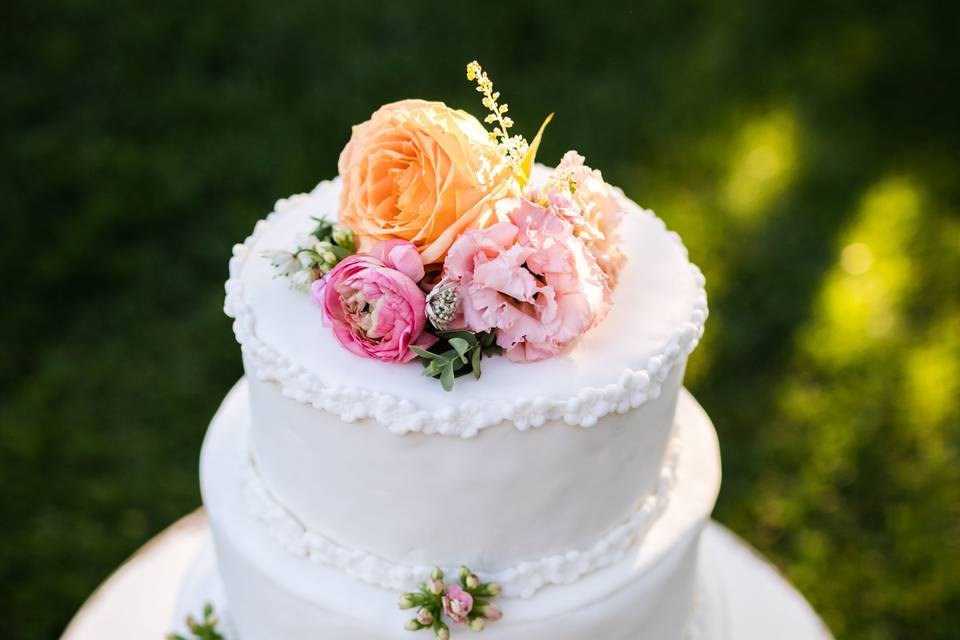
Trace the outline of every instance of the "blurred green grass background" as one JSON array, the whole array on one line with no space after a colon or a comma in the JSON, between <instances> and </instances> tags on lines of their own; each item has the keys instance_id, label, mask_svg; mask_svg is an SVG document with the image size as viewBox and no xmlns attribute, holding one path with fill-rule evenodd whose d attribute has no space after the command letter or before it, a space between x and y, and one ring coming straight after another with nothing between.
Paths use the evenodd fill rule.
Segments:
<instances>
[{"instance_id":1,"label":"blurred green grass background","mask_svg":"<svg viewBox=\"0 0 960 640\"><path fill-rule=\"evenodd\" d=\"M551 2L477 4L172 1L147 6L87 1L37 3L9 0L0 7L0 137L2 141L0 266L5 303L0 318L0 609L5 638L54 638L99 580L152 535L199 504L197 458L206 423L241 370L239 353L221 308L227 256L275 200L333 175L350 127L385 102L415 95L482 112L462 69L475 56L489 69L521 129L531 135L545 113L557 111L539 156L550 164L571 147L680 233L706 276L712 311L705 340L690 362L688 385L711 414L721 437L725 481L715 516L766 554L819 610L839 639L956 638L960 624L960 275L960 13L955 2L859 2L663 1L567 5Z\"/></svg>"}]
</instances>

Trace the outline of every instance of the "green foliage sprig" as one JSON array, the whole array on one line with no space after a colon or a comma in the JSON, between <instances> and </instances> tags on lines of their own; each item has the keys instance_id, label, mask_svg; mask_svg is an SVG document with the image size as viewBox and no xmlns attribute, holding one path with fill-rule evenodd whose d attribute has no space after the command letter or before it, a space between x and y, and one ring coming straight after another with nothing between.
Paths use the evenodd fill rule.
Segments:
<instances>
[{"instance_id":1,"label":"green foliage sprig","mask_svg":"<svg viewBox=\"0 0 960 640\"><path fill-rule=\"evenodd\" d=\"M190 614L186 619L186 624L191 634L191 638L187 638L177 633L172 633L168 634L166 640L224 640L224 637L216 628L219 623L219 619L214 612L212 603L206 603L202 608L203 619L199 622Z\"/></svg>"},{"instance_id":2,"label":"green foliage sprig","mask_svg":"<svg viewBox=\"0 0 960 640\"><path fill-rule=\"evenodd\" d=\"M443 620L445 613L444 602L447 586L444 582L444 573L440 568L434 568L429 581L420 584L418 592L406 592L401 594L398 604L402 610L418 608L417 615L405 625L405 629L412 631L429 629L434 632L436 640L448 640L450 636L449 625ZM472 631L481 631L485 628L487 621L494 621L502 618L502 612L498 606L490 602L490 598L498 596L501 592L501 587L496 583L483 583L468 567L462 566L459 575L459 582L462 589L472 597L472 605L464 621Z\"/></svg>"},{"instance_id":3,"label":"green foliage sprig","mask_svg":"<svg viewBox=\"0 0 960 640\"><path fill-rule=\"evenodd\" d=\"M481 375L481 360L485 356L499 355L503 350L495 342L496 337L493 331L478 333L467 331L450 331L437 333L438 342L429 350L413 346L409 347L420 359L424 367L422 375L439 379L444 390L451 391L456 377L472 372L475 378L479 379Z\"/></svg>"}]
</instances>

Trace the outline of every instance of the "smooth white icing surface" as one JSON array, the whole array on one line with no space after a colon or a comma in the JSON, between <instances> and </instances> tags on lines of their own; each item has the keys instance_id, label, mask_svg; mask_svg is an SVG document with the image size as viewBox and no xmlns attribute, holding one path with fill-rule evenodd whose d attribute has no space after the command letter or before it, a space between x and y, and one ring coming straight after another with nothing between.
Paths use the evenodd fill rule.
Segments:
<instances>
[{"instance_id":1,"label":"smooth white icing surface","mask_svg":"<svg viewBox=\"0 0 960 640\"><path fill-rule=\"evenodd\" d=\"M243 385L229 394L209 430L202 455L201 475L204 500L216 542L218 562L227 593L228 610L242 640L336 638L340 640L416 638L402 628L410 614L396 609L397 593L352 579L344 572L293 554L274 543L266 527L250 514L242 494L250 419ZM683 446L676 470L676 483L670 503L635 552L613 566L589 574L571 584L544 588L529 599L499 598L505 618L489 625L483 636L492 640L582 640L589 637L632 640L641 637L655 640L680 638L690 609L699 534L716 500L720 474L716 436L707 418L688 394L684 394L676 415ZM380 527L391 530L412 519L406 511L394 510L380 514ZM453 637L463 637L471 632L455 627Z\"/></svg>"},{"instance_id":2,"label":"smooth white icing surface","mask_svg":"<svg viewBox=\"0 0 960 640\"><path fill-rule=\"evenodd\" d=\"M682 638L686 640L729 640L730 615L729 606L724 593L725 586L719 578L728 568L715 566L716 562L710 555L717 552L708 545L718 537L708 524L700 538L697 560L695 583L691 604ZM241 640L235 630L230 609L227 602L211 536L186 572L170 627L176 632L186 636L189 632L184 622L187 617L195 614L207 603L211 603L220 619L218 629L226 640ZM809 629L789 628L796 638L807 640L814 638L830 639L830 634L824 631L821 622L820 633L809 633ZM771 637L767 634L748 634L766 639Z\"/></svg>"},{"instance_id":3,"label":"smooth white icing surface","mask_svg":"<svg viewBox=\"0 0 960 640\"><path fill-rule=\"evenodd\" d=\"M360 550L399 565L458 566L465 563L478 571L506 572L527 592L540 586L542 575L551 576L549 582L564 582L596 566L591 557L607 563L615 558L608 553L584 554L634 514L657 490L671 433L683 368L675 368L664 381L662 394L637 409L605 416L594 429L582 429L555 420L535 430L522 432L505 423L484 430L477 437L466 440L411 433L399 438L368 420L347 425L335 415L286 398L275 383L249 378L252 419L251 442L256 464L270 493L304 526L342 546ZM554 563L551 572L534 572L531 562L577 550L571 561ZM405 514L384 527L383 514Z\"/></svg>"},{"instance_id":4,"label":"smooth white icing surface","mask_svg":"<svg viewBox=\"0 0 960 640\"><path fill-rule=\"evenodd\" d=\"M674 368L681 367L701 336L707 312L702 273L690 263L677 234L667 231L660 219L621 196L625 213L620 231L627 260L614 294L614 304L606 319L560 356L538 363L519 365L500 357L484 360L482 379L460 378L453 392L444 392L436 381L422 377L419 364L387 364L353 355L338 344L308 296L289 289L285 280L275 278L271 265L259 255L263 250L294 247L297 235L311 230L313 217L335 215L340 180L320 183L314 191L277 202L275 213L258 224L252 237L234 249L224 310L235 319L234 330L244 352L248 375L277 382L284 395L330 412L347 421L369 418L400 434L413 431L472 437L485 428L508 420L522 430L556 420L588 427L607 414L628 411L659 395L661 383Z\"/></svg>"},{"instance_id":5,"label":"smooth white icing surface","mask_svg":"<svg viewBox=\"0 0 960 640\"><path fill-rule=\"evenodd\" d=\"M504 569L485 572L485 579L500 584L503 597L528 597L545 585L571 583L586 574L617 562L634 549L667 505L674 482L676 463L681 443L679 437L674 437L656 488L630 516L586 549L571 549L533 560L526 560ZM315 562L336 568L359 580L397 591L416 591L418 584L428 581L433 569L432 565L408 565L398 564L348 545L342 544L306 526L274 497L266 485L251 454L246 456L245 491L250 512L266 526L272 538L291 553L308 557ZM448 564L441 567L449 575L456 575L460 566Z\"/></svg>"}]
</instances>

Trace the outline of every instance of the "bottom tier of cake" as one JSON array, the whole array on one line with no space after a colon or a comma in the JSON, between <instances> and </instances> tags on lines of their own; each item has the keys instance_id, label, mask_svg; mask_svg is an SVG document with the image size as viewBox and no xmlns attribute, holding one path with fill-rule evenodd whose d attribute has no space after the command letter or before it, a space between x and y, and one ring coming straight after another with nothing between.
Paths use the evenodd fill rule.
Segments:
<instances>
[{"instance_id":1,"label":"bottom tier of cake","mask_svg":"<svg viewBox=\"0 0 960 640\"><path fill-rule=\"evenodd\" d=\"M344 640L382 640L419 637L403 629L411 613L397 609L398 592L361 582L339 571L284 549L251 512L244 496L249 418L246 383L242 381L228 395L209 430L202 453L201 478L204 501L215 542L217 561L226 596L226 611L235 640L303 640L321 638ZM571 584L547 586L528 598L498 598L504 617L488 626L483 633L490 640L582 640L586 638L676 640L690 627L697 577L699 537L716 499L720 479L719 454L715 432L707 416L688 393L682 393L677 412L678 459L675 480L666 508L636 550L615 565L593 572ZM471 634L466 628L453 627L452 636ZM712 628L710 638L724 637Z\"/></svg>"}]
</instances>

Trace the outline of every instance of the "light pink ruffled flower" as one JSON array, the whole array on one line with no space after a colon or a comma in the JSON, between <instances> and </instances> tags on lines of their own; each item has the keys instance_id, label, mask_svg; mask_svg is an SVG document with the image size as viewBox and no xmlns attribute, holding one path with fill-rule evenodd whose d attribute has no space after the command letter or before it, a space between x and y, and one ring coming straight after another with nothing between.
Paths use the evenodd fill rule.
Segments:
<instances>
[{"instance_id":1,"label":"light pink ruffled flower","mask_svg":"<svg viewBox=\"0 0 960 640\"><path fill-rule=\"evenodd\" d=\"M465 323L473 331L480 332L496 329L498 345L504 348L511 360L525 362L541 360L555 355L602 319L610 304L605 298L606 283L604 274L582 241L573 234L573 225L553 206L543 207L524 198L502 201L502 211L509 220L484 229L466 232L452 245L445 262L445 276L459 282Z\"/></svg>"},{"instance_id":2,"label":"light pink ruffled flower","mask_svg":"<svg viewBox=\"0 0 960 640\"><path fill-rule=\"evenodd\" d=\"M584 158L575 151L568 151L557 166L549 175L541 187L529 190L527 194L528 199L553 209L562 217L573 225L575 235L582 240L602 271L606 280L608 299L612 292L625 258L620 246L619 228L626 205L623 194L605 182L600 172L585 165Z\"/></svg>"},{"instance_id":3,"label":"light pink ruffled flower","mask_svg":"<svg viewBox=\"0 0 960 640\"><path fill-rule=\"evenodd\" d=\"M424 276L423 264L416 249L411 243L401 240L390 240L376 244L369 253L349 256L340 262L323 278L313 283L311 289L312 298L323 309L325 323L332 327L335 336L342 346L355 354L388 362L407 362L415 357L409 346L429 347L436 340L432 335L423 333L425 325L425 295L416 283Z\"/></svg>"},{"instance_id":4,"label":"light pink ruffled flower","mask_svg":"<svg viewBox=\"0 0 960 640\"><path fill-rule=\"evenodd\" d=\"M445 594L442 598L443 609L447 616L456 624L461 624L465 622L473 607L473 597L458 585L453 584L446 587Z\"/></svg>"}]
</instances>

